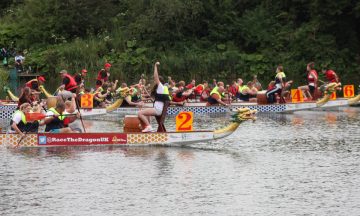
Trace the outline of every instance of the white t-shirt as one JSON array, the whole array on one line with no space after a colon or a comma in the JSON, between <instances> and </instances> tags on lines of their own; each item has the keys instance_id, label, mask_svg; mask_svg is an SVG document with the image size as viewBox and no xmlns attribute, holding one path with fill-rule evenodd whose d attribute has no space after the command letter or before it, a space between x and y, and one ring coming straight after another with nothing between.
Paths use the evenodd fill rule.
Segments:
<instances>
[{"instance_id":1,"label":"white t-shirt","mask_svg":"<svg viewBox=\"0 0 360 216\"><path fill-rule=\"evenodd\" d=\"M155 110L157 111L157 115L161 115L161 113L163 109L164 105L164 102L160 101L155 101L154 106ZM157 92L159 94L164 94L164 87L162 83L159 83L157 87L156 93Z\"/></svg>"},{"instance_id":2,"label":"white t-shirt","mask_svg":"<svg viewBox=\"0 0 360 216\"><path fill-rule=\"evenodd\" d=\"M16 61L20 60L21 64L25 59L26 58L21 55L17 55L16 57L15 55L15 61Z\"/></svg>"},{"instance_id":3,"label":"white t-shirt","mask_svg":"<svg viewBox=\"0 0 360 216\"><path fill-rule=\"evenodd\" d=\"M14 122L17 124L21 123L19 122L22 121L22 116L20 112L16 112L13 117L12 120Z\"/></svg>"}]
</instances>

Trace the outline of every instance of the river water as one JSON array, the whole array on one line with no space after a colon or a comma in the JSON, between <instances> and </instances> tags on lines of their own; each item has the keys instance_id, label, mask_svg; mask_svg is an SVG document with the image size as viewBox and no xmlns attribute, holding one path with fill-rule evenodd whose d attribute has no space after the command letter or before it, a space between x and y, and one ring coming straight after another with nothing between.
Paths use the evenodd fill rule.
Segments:
<instances>
[{"instance_id":1,"label":"river water","mask_svg":"<svg viewBox=\"0 0 360 216\"><path fill-rule=\"evenodd\" d=\"M14 151L0 148L0 215L168 215L360 215L360 108L344 108L339 111L304 111L291 114L259 114L257 122L245 122L233 135L222 140L185 146L171 147L167 146L100 148L57 148ZM224 125L229 116L220 115L216 116L195 116L194 128L212 129ZM120 129L122 125L116 122L87 121L86 125L93 131L103 131ZM172 119L167 119L167 125L170 130L173 126Z\"/></svg>"}]
</instances>

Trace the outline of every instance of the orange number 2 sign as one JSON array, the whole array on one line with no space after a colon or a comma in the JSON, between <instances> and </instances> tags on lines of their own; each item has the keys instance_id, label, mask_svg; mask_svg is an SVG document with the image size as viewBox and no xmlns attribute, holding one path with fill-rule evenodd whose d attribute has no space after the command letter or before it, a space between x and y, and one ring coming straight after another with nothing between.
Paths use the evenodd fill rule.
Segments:
<instances>
[{"instance_id":1,"label":"orange number 2 sign","mask_svg":"<svg viewBox=\"0 0 360 216\"><path fill-rule=\"evenodd\" d=\"M176 117L176 131L192 131L193 129L193 112L180 112Z\"/></svg>"},{"instance_id":2,"label":"orange number 2 sign","mask_svg":"<svg viewBox=\"0 0 360 216\"><path fill-rule=\"evenodd\" d=\"M303 95L301 90L297 89L291 89L291 94L292 102L294 103L299 102L303 102Z\"/></svg>"},{"instance_id":3,"label":"orange number 2 sign","mask_svg":"<svg viewBox=\"0 0 360 216\"><path fill-rule=\"evenodd\" d=\"M93 107L93 95L91 94L83 94L81 97L81 108L92 109Z\"/></svg>"},{"instance_id":4,"label":"orange number 2 sign","mask_svg":"<svg viewBox=\"0 0 360 216\"><path fill-rule=\"evenodd\" d=\"M344 98L347 98L354 97L354 85L345 85L343 88L343 94Z\"/></svg>"}]
</instances>

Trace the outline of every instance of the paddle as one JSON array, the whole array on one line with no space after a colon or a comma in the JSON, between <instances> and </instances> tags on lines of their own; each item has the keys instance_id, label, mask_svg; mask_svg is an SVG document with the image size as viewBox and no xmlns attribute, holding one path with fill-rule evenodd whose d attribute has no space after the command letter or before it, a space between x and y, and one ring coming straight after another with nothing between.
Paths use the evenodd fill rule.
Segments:
<instances>
[{"instance_id":1,"label":"paddle","mask_svg":"<svg viewBox=\"0 0 360 216\"><path fill-rule=\"evenodd\" d=\"M60 89L60 87L58 87L54 93L53 96L55 96L58 92Z\"/></svg>"},{"instance_id":2,"label":"paddle","mask_svg":"<svg viewBox=\"0 0 360 216\"><path fill-rule=\"evenodd\" d=\"M27 121L34 121L41 120L47 117L56 116L54 115L46 115L42 113L26 113L25 116ZM74 116L77 114L62 114L64 115L60 115L63 116Z\"/></svg>"},{"instance_id":3,"label":"paddle","mask_svg":"<svg viewBox=\"0 0 360 216\"><path fill-rule=\"evenodd\" d=\"M15 147L18 147L21 142L26 136L29 131L31 131L32 127L37 124L30 124L28 128L27 127L27 131L26 129L24 134L16 145Z\"/></svg>"},{"instance_id":4,"label":"paddle","mask_svg":"<svg viewBox=\"0 0 360 216\"><path fill-rule=\"evenodd\" d=\"M151 96L147 90L145 86L143 86L143 88L148 95L149 97L150 95L150 98L151 102L155 102L154 101L151 97Z\"/></svg>"},{"instance_id":5,"label":"paddle","mask_svg":"<svg viewBox=\"0 0 360 216\"><path fill-rule=\"evenodd\" d=\"M75 99L77 109L79 113L81 124L82 122L82 126L85 133L86 133L86 131L83 121L82 116L80 110L78 101Z\"/></svg>"}]
</instances>

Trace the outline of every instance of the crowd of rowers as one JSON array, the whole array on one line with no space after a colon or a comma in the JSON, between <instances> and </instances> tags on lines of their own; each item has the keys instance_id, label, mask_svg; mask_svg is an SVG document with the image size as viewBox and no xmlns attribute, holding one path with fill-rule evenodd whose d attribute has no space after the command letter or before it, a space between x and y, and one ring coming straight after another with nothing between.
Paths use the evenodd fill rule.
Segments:
<instances>
[{"instance_id":1,"label":"crowd of rowers","mask_svg":"<svg viewBox=\"0 0 360 216\"><path fill-rule=\"evenodd\" d=\"M88 93L93 94L93 100L94 107L105 107L113 103L116 98L123 98L122 107L131 106L143 107L145 101L150 101L154 102L154 110L142 111L139 112L139 117L147 126L143 132L147 132L151 130L148 116L160 115L164 106L163 104L159 106L159 102L169 101L170 105L176 105L183 106L188 100L206 102L206 106L217 105L221 105L228 106L233 101L256 102L258 93L263 90L261 85L256 76L250 81L245 84L241 78L225 86L224 82L213 80L212 85L205 81L197 85L194 79L188 85L183 81L176 82L169 76L166 83L163 78L157 74L157 67L160 63L154 65L154 81L155 85L151 91L150 86L142 76L138 83L130 86L123 82L118 88L118 80L109 82L111 64L107 63L103 67L98 73L95 85L95 90L90 90L85 87L85 78L87 74L86 68L72 76L65 69L59 72L62 79L62 84L57 90L58 99L55 107L46 110L44 105L39 98L41 91L40 87L43 86L46 81L44 77L40 76L26 83L18 102L18 111L16 111L11 122L11 128L15 131L22 134L26 131L32 132L37 130L39 126L46 125L45 132L61 133L76 132L80 132L81 128L75 120L81 115L77 112L80 95ZM274 80L269 83L268 87L264 90L268 103L272 103L281 102L281 99L289 96L289 91L292 81L287 81L283 66L279 65L276 70ZM307 64L307 85L298 87L304 92L304 97L310 100L316 99L316 91L322 88L318 88L318 83L319 79L313 61ZM45 109L47 117L40 121L27 122L25 114L31 112L41 112L41 109ZM327 69L322 69L328 83L333 82L339 82L339 78L333 70ZM160 91L157 89L161 85Z\"/></svg>"}]
</instances>

